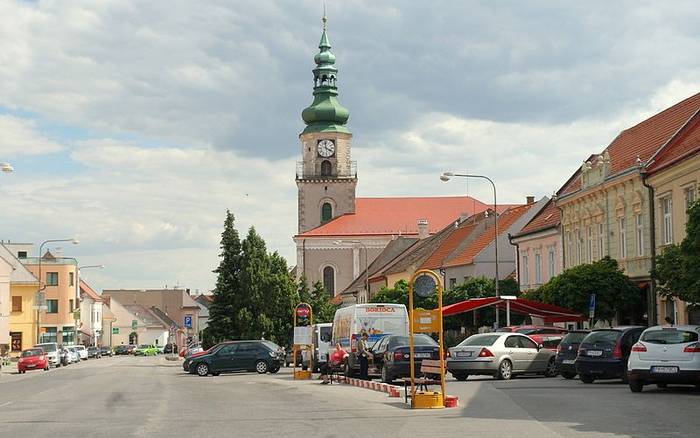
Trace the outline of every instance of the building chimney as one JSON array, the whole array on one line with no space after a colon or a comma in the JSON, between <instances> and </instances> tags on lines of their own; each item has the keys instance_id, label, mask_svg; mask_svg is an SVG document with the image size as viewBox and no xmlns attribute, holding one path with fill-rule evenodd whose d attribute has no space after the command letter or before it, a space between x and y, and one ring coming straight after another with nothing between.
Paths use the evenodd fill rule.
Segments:
<instances>
[{"instance_id":1,"label":"building chimney","mask_svg":"<svg viewBox=\"0 0 700 438\"><path fill-rule=\"evenodd\" d=\"M419 219L417 223L418 225L418 235L419 239L424 239L428 237L429 235L428 220L426 219Z\"/></svg>"},{"instance_id":2,"label":"building chimney","mask_svg":"<svg viewBox=\"0 0 700 438\"><path fill-rule=\"evenodd\" d=\"M533 196L528 196L527 195L526 200L527 205L531 205L534 204L535 200L535 197Z\"/></svg>"}]
</instances>

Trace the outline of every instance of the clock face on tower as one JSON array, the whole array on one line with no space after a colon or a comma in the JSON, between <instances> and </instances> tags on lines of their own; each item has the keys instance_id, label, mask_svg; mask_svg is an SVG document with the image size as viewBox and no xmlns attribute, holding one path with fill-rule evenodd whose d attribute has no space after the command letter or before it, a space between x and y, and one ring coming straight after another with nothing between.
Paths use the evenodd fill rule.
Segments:
<instances>
[{"instance_id":1,"label":"clock face on tower","mask_svg":"<svg viewBox=\"0 0 700 438\"><path fill-rule=\"evenodd\" d=\"M326 158L333 156L335 152L335 145L333 140L326 139L318 141L317 147L318 153L321 157Z\"/></svg>"}]
</instances>

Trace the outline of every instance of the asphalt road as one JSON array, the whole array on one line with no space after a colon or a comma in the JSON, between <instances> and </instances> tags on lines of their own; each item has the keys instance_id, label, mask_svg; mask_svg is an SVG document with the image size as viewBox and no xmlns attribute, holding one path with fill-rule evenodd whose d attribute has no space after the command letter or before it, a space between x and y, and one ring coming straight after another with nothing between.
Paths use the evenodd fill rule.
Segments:
<instances>
[{"instance_id":1,"label":"asphalt road","mask_svg":"<svg viewBox=\"0 0 700 438\"><path fill-rule=\"evenodd\" d=\"M460 396L460 408L429 411L409 410L401 399L390 398L381 393L343 385L322 386L316 381L293 381L288 369L276 375L236 374L202 378L183 373L179 363L166 362L162 357L116 357L89 361L63 368L17 375L3 374L0 378L0 437L217 437L221 436L244 437L429 437L458 436L519 437L699 437L695 415L700 411L700 391L688 388L650 389L634 395L624 385L611 383L584 384L557 378L521 378L506 382L481 379L448 383L448 393Z\"/></svg>"}]
</instances>

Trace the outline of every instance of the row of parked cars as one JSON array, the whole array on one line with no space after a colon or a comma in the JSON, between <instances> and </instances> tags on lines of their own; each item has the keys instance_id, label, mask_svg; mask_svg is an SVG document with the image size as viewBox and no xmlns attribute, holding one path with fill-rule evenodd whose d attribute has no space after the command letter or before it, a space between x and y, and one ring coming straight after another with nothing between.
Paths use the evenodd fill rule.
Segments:
<instances>
[{"instance_id":1,"label":"row of parked cars","mask_svg":"<svg viewBox=\"0 0 700 438\"><path fill-rule=\"evenodd\" d=\"M42 343L36 345L32 348L23 350L20 355L17 365L19 374L23 374L30 370L43 370L48 371L50 367L57 367L65 366L92 358L99 358L105 355L112 356L112 350L108 347L99 347L93 346L87 347L83 345L60 345L56 343Z\"/></svg>"},{"instance_id":2,"label":"row of parked cars","mask_svg":"<svg viewBox=\"0 0 700 438\"><path fill-rule=\"evenodd\" d=\"M654 384L661 387L671 384L690 384L700 388L700 325L669 326L648 327L636 326L624 326L596 329L591 331L577 330L566 333L563 329L547 328L551 330L561 330L560 336L553 333L527 333L528 330L547 330L534 327L506 328L499 332L473 335L448 351L447 370L458 380L465 380L471 375L491 375L500 379L508 379L519 374L539 373L549 376L560 374L567 379L573 379L577 374L583 383L589 384L598 379L619 379L628 383L632 392L640 392L645 385Z\"/></svg>"}]
</instances>

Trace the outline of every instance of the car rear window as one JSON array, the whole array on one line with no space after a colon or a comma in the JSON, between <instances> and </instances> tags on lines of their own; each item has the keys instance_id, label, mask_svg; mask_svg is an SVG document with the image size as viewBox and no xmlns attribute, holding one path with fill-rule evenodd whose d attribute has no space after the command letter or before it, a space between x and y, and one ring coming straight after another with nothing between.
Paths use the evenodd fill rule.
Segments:
<instances>
[{"instance_id":1,"label":"car rear window","mask_svg":"<svg viewBox=\"0 0 700 438\"><path fill-rule=\"evenodd\" d=\"M522 328L524 329L519 329L515 331L518 333L528 335L532 334L538 331L534 328Z\"/></svg>"},{"instance_id":2,"label":"car rear window","mask_svg":"<svg viewBox=\"0 0 700 438\"><path fill-rule=\"evenodd\" d=\"M649 343L660 344L680 344L692 342L697 342L699 338L698 332L679 330L675 329L663 328L665 329L647 331L641 336L641 341Z\"/></svg>"},{"instance_id":3,"label":"car rear window","mask_svg":"<svg viewBox=\"0 0 700 438\"><path fill-rule=\"evenodd\" d=\"M422 334L414 335L414 345L429 346L436 346L437 344L433 339L426 335ZM391 346L402 345L409 345L409 340L408 336L396 336L392 337L389 343Z\"/></svg>"},{"instance_id":4,"label":"car rear window","mask_svg":"<svg viewBox=\"0 0 700 438\"><path fill-rule=\"evenodd\" d=\"M566 344L572 344L581 343L581 341L589 334L587 333L567 333L563 338L561 342L561 343Z\"/></svg>"},{"instance_id":5,"label":"car rear window","mask_svg":"<svg viewBox=\"0 0 700 438\"><path fill-rule=\"evenodd\" d=\"M56 345L54 344L39 344L41 345L37 345L37 347L42 349L43 351L48 352L55 352L56 350Z\"/></svg>"},{"instance_id":6,"label":"car rear window","mask_svg":"<svg viewBox=\"0 0 700 438\"><path fill-rule=\"evenodd\" d=\"M45 352L41 349L29 349L31 350L26 350L22 352L21 357L28 357L39 356L43 354Z\"/></svg>"},{"instance_id":7,"label":"car rear window","mask_svg":"<svg viewBox=\"0 0 700 438\"><path fill-rule=\"evenodd\" d=\"M614 330L599 330L590 333L585 339L585 343L616 343L622 333L618 331Z\"/></svg>"},{"instance_id":8,"label":"car rear window","mask_svg":"<svg viewBox=\"0 0 700 438\"><path fill-rule=\"evenodd\" d=\"M461 342L458 346L490 346L494 344L502 335L488 335L473 335Z\"/></svg>"}]
</instances>

